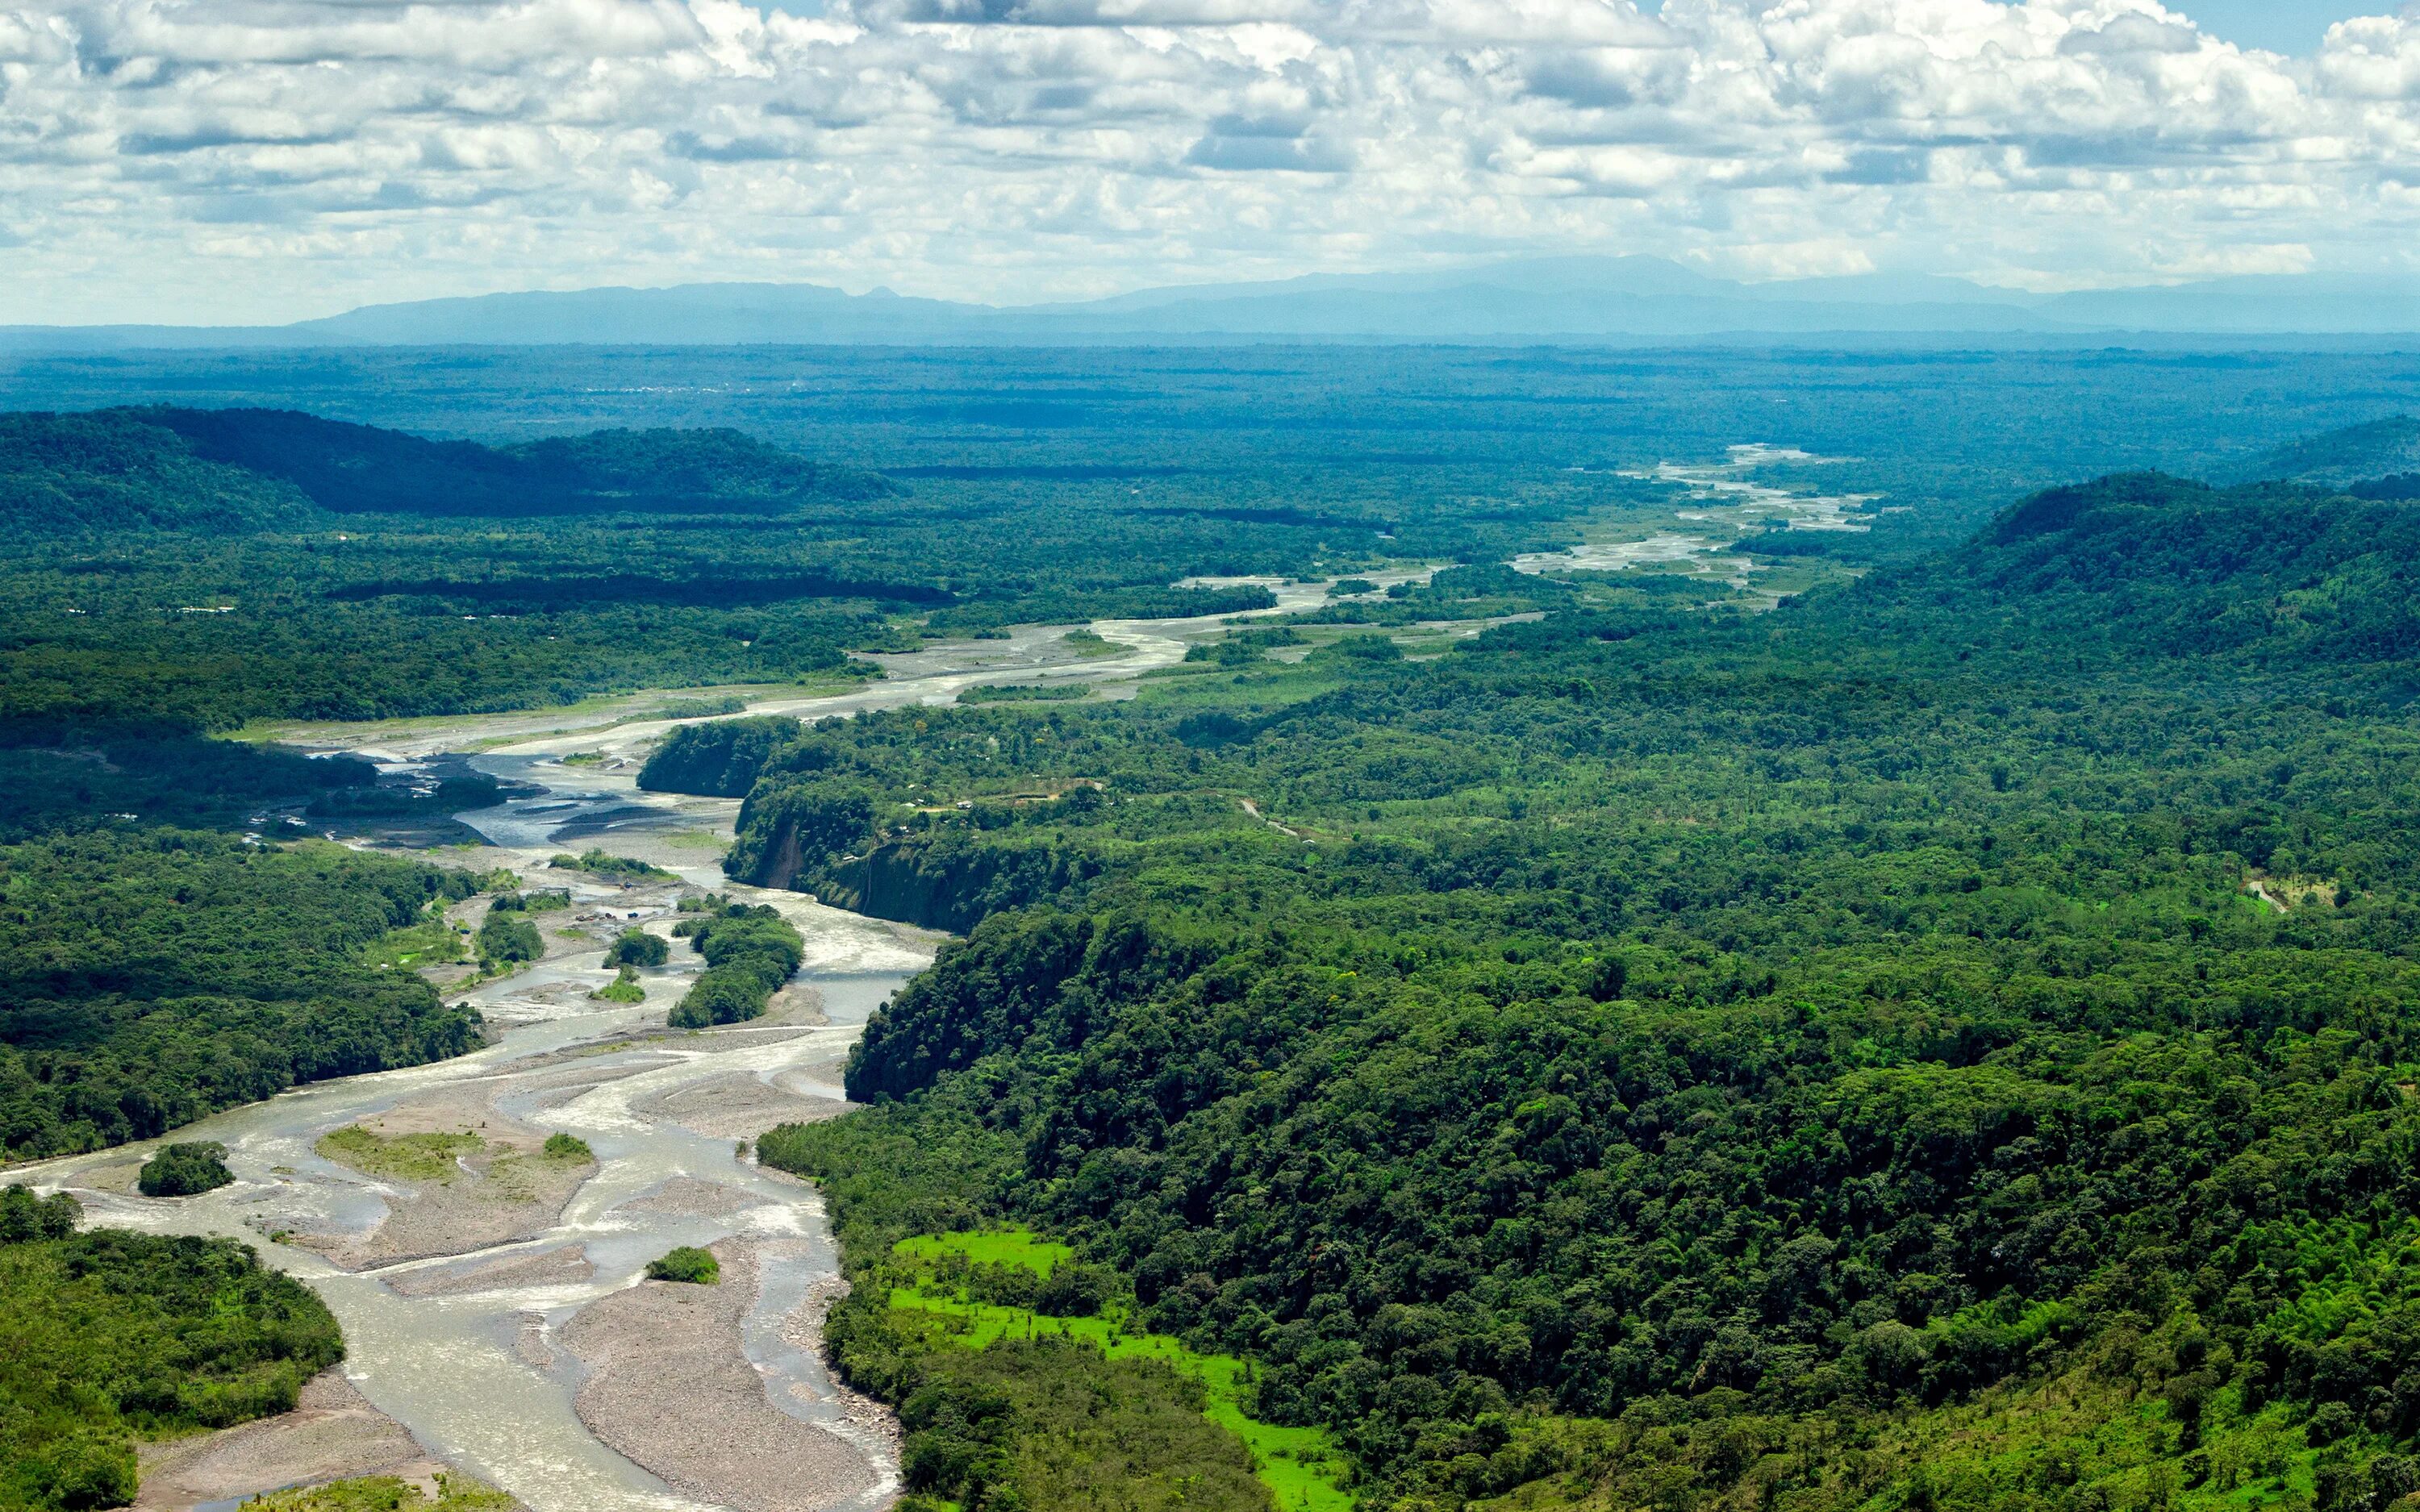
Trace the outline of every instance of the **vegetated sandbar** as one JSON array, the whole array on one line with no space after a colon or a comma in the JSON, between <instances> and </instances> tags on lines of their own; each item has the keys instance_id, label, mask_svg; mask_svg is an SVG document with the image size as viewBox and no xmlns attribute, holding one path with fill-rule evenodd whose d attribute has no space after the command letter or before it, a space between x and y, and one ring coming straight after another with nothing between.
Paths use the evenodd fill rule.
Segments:
<instances>
[{"instance_id":1,"label":"vegetated sandbar","mask_svg":"<svg viewBox=\"0 0 2420 1512\"><path fill-rule=\"evenodd\" d=\"M597 1167L592 1160L559 1160L543 1155L544 1134L506 1116L495 1106L495 1097L513 1084L508 1081L489 1088L453 1088L401 1103L357 1125L382 1142L417 1135L474 1135L478 1144L421 1179L381 1168L378 1159L322 1142L323 1153L372 1175L391 1189L387 1217L368 1235L356 1238L305 1240L346 1269L362 1270L415 1259L458 1255L539 1236L553 1226L575 1190Z\"/></svg>"}]
</instances>

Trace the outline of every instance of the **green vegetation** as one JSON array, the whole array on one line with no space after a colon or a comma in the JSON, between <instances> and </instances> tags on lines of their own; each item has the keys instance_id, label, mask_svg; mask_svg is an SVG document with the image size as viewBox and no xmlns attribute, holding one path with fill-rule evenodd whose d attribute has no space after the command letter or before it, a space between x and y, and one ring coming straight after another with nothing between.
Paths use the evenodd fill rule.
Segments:
<instances>
[{"instance_id":1,"label":"green vegetation","mask_svg":"<svg viewBox=\"0 0 2420 1512\"><path fill-rule=\"evenodd\" d=\"M923 1319L897 1321L894 1332L932 1346L982 1350L999 1341L1080 1340L1108 1360L1156 1361L1200 1387L1202 1414L1241 1440L1250 1452L1252 1467L1279 1508L1347 1509L1354 1504L1335 1480L1346 1468L1335 1442L1321 1429L1264 1424L1249 1415L1251 1368L1238 1357L1196 1353L1170 1335L1142 1332L1115 1273L1077 1261L1068 1248L1016 1228L912 1237L893 1246L891 1261L876 1271L887 1308L938 1317L939 1329L919 1327Z\"/></svg>"},{"instance_id":2,"label":"green vegetation","mask_svg":"<svg viewBox=\"0 0 2420 1512\"><path fill-rule=\"evenodd\" d=\"M1179 1507L1222 1512L1263 1512L1271 1505L1267 1489L1253 1476L1243 1446L1202 1415L1201 1386L1158 1362L1133 1358L1111 1360L1077 1341L1044 1335L1032 1340L1001 1340L983 1350L940 1349L927 1353L914 1388L902 1396L904 1512L931 1512L941 1506L993 1509L1047 1506L1075 1512L1171 1512Z\"/></svg>"},{"instance_id":3,"label":"green vegetation","mask_svg":"<svg viewBox=\"0 0 2420 1512\"><path fill-rule=\"evenodd\" d=\"M172 1197L196 1195L232 1183L235 1178L225 1163L225 1147L210 1142L166 1144L146 1162L138 1175L138 1189L148 1197Z\"/></svg>"},{"instance_id":4,"label":"green vegetation","mask_svg":"<svg viewBox=\"0 0 2420 1512\"><path fill-rule=\"evenodd\" d=\"M1125 655L1127 649L1109 640L1088 627L1079 627L1067 632L1059 639L1061 642L1085 659L1095 659Z\"/></svg>"},{"instance_id":5,"label":"green vegetation","mask_svg":"<svg viewBox=\"0 0 2420 1512\"><path fill-rule=\"evenodd\" d=\"M534 962L545 955L544 942L535 925L523 917L525 909L508 906L503 897L493 902L473 940L483 970L493 972L503 965Z\"/></svg>"},{"instance_id":6,"label":"green vegetation","mask_svg":"<svg viewBox=\"0 0 2420 1512\"><path fill-rule=\"evenodd\" d=\"M635 968L626 964L618 967L614 980L590 994L592 998L628 1004L643 1002L645 996L644 987L638 978Z\"/></svg>"},{"instance_id":7,"label":"green vegetation","mask_svg":"<svg viewBox=\"0 0 2420 1512\"><path fill-rule=\"evenodd\" d=\"M2396 505L2123 477L2024 501L1962 549L1757 616L1686 609L1565 609L1474 638L1430 663L1346 652L1171 682L1131 703L1051 712L922 710L799 732L767 746L750 817L847 782L872 815L851 860L802 865L800 885L975 927L871 1024L847 1076L866 1113L766 1135L761 1157L827 1183L857 1278L941 1273L900 1239L1020 1223L1119 1273L1137 1332L1247 1363L1253 1417L1334 1434L1363 1504L1389 1508L1778 1505L1795 1508L2382 1507L2408 1490L2420 1412L2404 1399L2420 1328L2416 1012L2420 1012L2419 855L2398 817L2420 798L2420 748L2409 731L2420 523ZM861 1319L868 1381L938 1349L888 1314L923 1309L974 1330L1006 1299L966 1277ZM1081 803L1010 799L1083 774L1102 785ZM789 843L744 837L734 865Z\"/></svg>"},{"instance_id":8,"label":"green vegetation","mask_svg":"<svg viewBox=\"0 0 2420 1512\"><path fill-rule=\"evenodd\" d=\"M675 873L648 863L631 858L612 856L597 848L593 848L578 856L559 855L551 859L550 867L560 870L573 870L607 878L657 880L675 878Z\"/></svg>"},{"instance_id":9,"label":"green vegetation","mask_svg":"<svg viewBox=\"0 0 2420 1512\"><path fill-rule=\"evenodd\" d=\"M468 955L462 933L447 919L444 899L432 900L425 916L417 921L392 931L364 949L362 960L373 969L396 970L462 962Z\"/></svg>"},{"instance_id":10,"label":"green vegetation","mask_svg":"<svg viewBox=\"0 0 2420 1512\"><path fill-rule=\"evenodd\" d=\"M590 1147L582 1139L566 1133L557 1132L549 1135L542 1147L542 1155L549 1160L570 1163L585 1163L595 1159Z\"/></svg>"},{"instance_id":11,"label":"green vegetation","mask_svg":"<svg viewBox=\"0 0 2420 1512\"><path fill-rule=\"evenodd\" d=\"M697 1028L741 1022L763 1015L771 996L796 973L803 955L804 938L769 905L726 904L719 913L685 921L675 932L688 933L693 948L708 964L670 1014L672 1027Z\"/></svg>"},{"instance_id":12,"label":"green vegetation","mask_svg":"<svg viewBox=\"0 0 2420 1512\"><path fill-rule=\"evenodd\" d=\"M73 1233L81 1216L81 1205L65 1192L39 1198L22 1183L0 1188L0 1245L12 1245L41 1240L60 1240Z\"/></svg>"},{"instance_id":13,"label":"green vegetation","mask_svg":"<svg viewBox=\"0 0 2420 1512\"><path fill-rule=\"evenodd\" d=\"M346 411L499 444L442 442L268 409L15 416L0 433L0 1130L15 1155L134 1138L300 1080L467 1049L476 1019L442 1009L413 969L460 950L444 908L499 885L278 838L332 825L403 827L484 795L200 738L251 722L501 711L636 692L870 676L856 654L1097 617L1242 613L1274 595L1177 581L1435 576L1232 631L1125 702L1015 698L824 724L743 719L675 733L642 783L746 799L730 874L970 934L877 1018L848 1074L865 1112L765 1138L765 1158L826 1183L858 1288L830 1335L853 1380L902 1404L917 1498L984 1509L1264 1506L1348 1494L1373 1512L1491 1508L2090 1511L2269 1505L2379 1512L2413 1489L2413 536L2406 478L2346 475L2357 501L2285 487L2223 493L2143 475L2016 500L2112 468L2226 466L2420 395L2403 355L1323 352L1270 347L1251 355L757 353L745 384L695 355L576 352L487 366L423 354L338 353L296 369L219 357L22 363L0 380L54 409L96 409L140 387ZM1819 459L1742 465L1758 482L1864 495L1840 532L1777 532L1744 516L1720 566L1516 574L1512 555L1655 534L1703 500L1652 469L1773 433ZM784 927L719 898L683 915L709 966L682 1020L727 1023L758 1011L799 958ZM336 1134L334 1153L445 1180L466 1136ZM2395 426L2351 433L2287 459L2309 477L2401 455ZM541 943L530 897L489 912L480 952L498 965ZM0 1229L57 1227L30 1197L0 1202ZM644 431L675 392L691 424L750 430ZM880 457L898 484L806 457Z\"/></svg>"},{"instance_id":14,"label":"green vegetation","mask_svg":"<svg viewBox=\"0 0 2420 1512\"><path fill-rule=\"evenodd\" d=\"M484 1150L488 1142L475 1132L444 1133L433 1132L387 1136L358 1124L336 1129L319 1137L314 1148L318 1154L370 1176L409 1181L449 1182L460 1172L460 1157Z\"/></svg>"},{"instance_id":15,"label":"green vegetation","mask_svg":"<svg viewBox=\"0 0 2420 1512\"><path fill-rule=\"evenodd\" d=\"M606 964L621 966L661 966L669 961L670 948L667 940L634 926L619 934L606 954Z\"/></svg>"},{"instance_id":16,"label":"green vegetation","mask_svg":"<svg viewBox=\"0 0 2420 1512\"><path fill-rule=\"evenodd\" d=\"M686 793L728 797L745 796L775 748L795 739L801 727L799 720L775 715L687 726L672 732L648 758L636 781L642 791Z\"/></svg>"},{"instance_id":17,"label":"green vegetation","mask_svg":"<svg viewBox=\"0 0 2420 1512\"><path fill-rule=\"evenodd\" d=\"M1067 683L1059 684L980 685L967 687L957 695L960 703L1078 702L1091 697L1094 690L1089 685Z\"/></svg>"},{"instance_id":18,"label":"green vegetation","mask_svg":"<svg viewBox=\"0 0 2420 1512\"><path fill-rule=\"evenodd\" d=\"M747 705L747 700L737 695L724 695L712 698L690 698L670 700L647 711L645 717L650 719L690 719L713 717L742 713Z\"/></svg>"},{"instance_id":19,"label":"green vegetation","mask_svg":"<svg viewBox=\"0 0 2420 1512\"><path fill-rule=\"evenodd\" d=\"M0 1504L37 1512L126 1504L135 1490L134 1440L221 1427L292 1408L302 1383L343 1355L335 1323L318 1299L303 1286L259 1265L250 1250L228 1242L100 1230L74 1234L72 1200L60 1196L37 1203L14 1188L0 1196Z\"/></svg>"},{"instance_id":20,"label":"green vegetation","mask_svg":"<svg viewBox=\"0 0 2420 1512\"><path fill-rule=\"evenodd\" d=\"M490 905L490 913L525 913L534 914L566 910L572 905L568 889L550 888L525 891L510 890L502 893L493 899Z\"/></svg>"},{"instance_id":21,"label":"green vegetation","mask_svg":"<svg viewBox=\"0 0 2420 1512\"><path fill-rule=\"evenodd\" d=\"M1168 587L1233 542L1238 527L1187 514L1103 517L1089 509L1013 519L946 495L928 503L873 474L815 462L728 430L609 430L500 447L443 441L279 411L144 409L12 417L0 437L0 530L26 549L0 598L0 716L82 719L167 717L210 730L260 718L361 719L553 705L645 687L786 683L876 674L849 652L910 649L927 635L986 634L1012 624L1218 613L1269 606L1265 590ZM1302 525L1269 520L1247 550L1294 565L1312 542ZM504 572L454 577L430 568L471 531Z\"/></svg>"},{"instance_id":22,"label":"green vegetation","mask_svg":"<svg viewBox=\"0 0 2420 1512\"><path fill-rule=\"evenodd\" d=\"M279 848L224 835L165 831L56 836L0 848L0 1145L12 1159L71 1152L158 1135L219 1109L315 1080L414 1064L464 1052L479 1042L476 1013L444 1005L416 976L365 966L365 952L442 899L468 897L472 881L459 873L311 841Z\"/></svg>"},{"instance_id":23,"label":"green vegetation","mask_svg":"<svg viewBox=\"0 0 2420 1512\"><path fill-rule=\"evenodd\" d=\"M649 1279L671 1282L709 1286L719 1284L720 1275L719 1261L708 1250L692 1246L678 1246L648 1263L644 1273Z\"/></svg>"},{"instance_id":24,"label":"green vegetation","mask_svg":"<svg viewBox=\"0 0 2420 1512\"><path fill-rule=\"evenodd\" d=\"M246 1512L507 1512L518 1504L510 1496L466 1476L439 1473L437 1497L432 1501L412 1484L392 1475L356 1478L272 1492L243 1502Z\"/></svg>"}]
</instances>

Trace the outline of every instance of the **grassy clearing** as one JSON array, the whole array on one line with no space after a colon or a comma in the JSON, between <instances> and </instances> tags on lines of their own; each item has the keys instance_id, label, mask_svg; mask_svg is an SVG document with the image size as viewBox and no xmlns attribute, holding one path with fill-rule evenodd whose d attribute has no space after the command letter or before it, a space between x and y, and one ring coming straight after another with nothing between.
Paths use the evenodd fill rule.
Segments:
<instances>
[{"instance_id":1,"label":"grassy clearing","mask_svg":"<svg viewBox=\"0 0 2420 1512\"><path fill-rule=\"evenodd\" d=\"M892 1253L919 1272L919 1285L892 1290L889 1303L894 1308L932 1315L954 1343L977 1350L1001 1338L1030 1339L1052 1335L1091 1340L1111 1358L1156 1359L1202 1383L1207 1393L1206 1416L1242 1440L1251 1452L1256 1472L1282 1512L1351 1512L1356 1499L1335 1482L1347 1466L1343 1453L1326 1429L1280 1426L1256 1421L1243 1408L1250 1393L1250 1367L1238 1357L1197 1353L1169 1335L1128 1332L1129 1307L1114 1303L1097 1318L1051 1318L1025 1309L973 1302L962 1285L941 1280L941 1270L987 1265L1020 1266L1046 1279L1058 1265L1073 1259L1073 1250L1019 1228L921 1236L899 1242Z\"/></svg>"},{"instance_id":2,"label":"grassy clearing","mask_svg":"<svg viewBox=\"0 0 2420 1512\"><path fill-rule=\"evenodd\" d=\"M440 911L432 911L430 916L404 928L395 930L365 948L363 960L374 969L411 969L425 965L457 963L467 958L461 936Z\"/></svg>"},{"instance_id":3,"label":"grassy clearing","mask_svg":"<svg viewBox=\"0 0 2420 1512\"><path fill-rule=\"evenodd\" d=\"M484 1149L487 1142L477 1133L424 1133L387 1137L358 1124L330 1132L316 1142L315 1150L322 1156L372 1177L416 1181L448 1181L460 1173L458 1157Z\"/></svg>"},{"instance_id":4,"label":"grassy clearing","mask_svg":"<svg viewBox=\"0 0 2420 1512\"><path fill-rule=\"evenodd\" d=\"M1002 1264L1022 1266L1047 1280L1058 1264L1074 1258L1071 1247L1045 1240L1024 1228L980 1232L920 1236L903 1241L894 1247L894 1253L906 1258L929 1264L950 1255L963 1256L970 1264Z\"/></svg>"}]
</instances>

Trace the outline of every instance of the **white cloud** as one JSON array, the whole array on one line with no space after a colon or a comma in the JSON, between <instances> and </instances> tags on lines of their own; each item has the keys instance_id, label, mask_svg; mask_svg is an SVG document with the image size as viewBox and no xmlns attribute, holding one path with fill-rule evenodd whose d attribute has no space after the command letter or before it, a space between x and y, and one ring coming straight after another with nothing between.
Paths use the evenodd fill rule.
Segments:
<instances>
[{"instance_id":1,"label":"white cloud","mask_svg":"<svg viewBox=\"0 0 2420 1512\"><path fill-rule=\"evenodd\" d=\"M1627 0L837 0L814 20L719 0L0 0L0 320L288 318L373 301L503 288L759 277L1007 301L1500 252L1655 251L1729 273L1916 267L2050 286L2246 268L2405 266L2420 210L2420 21L2381 16L2338 24L2310 61L2236 50L2150 0L1669 0L1652 17Z\"/></svg>"}]
</instances>

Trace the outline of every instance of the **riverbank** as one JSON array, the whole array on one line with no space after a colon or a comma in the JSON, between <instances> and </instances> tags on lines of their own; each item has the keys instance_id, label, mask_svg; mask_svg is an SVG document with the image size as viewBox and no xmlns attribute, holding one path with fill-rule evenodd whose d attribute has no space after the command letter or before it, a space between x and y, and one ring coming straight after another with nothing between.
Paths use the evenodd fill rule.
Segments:
<instances>
[{"instance_id":1,"label":"riverbank","mask_svg":"<svg viewBox=\"0 0 2420 1512\"><path fill-rule=\"evenodd\" d=\"M323 1372L305 1384L294 1411L205 1435L139 1446L140 1486L134 1512L186 1512L205 1504L249 1497L266 1489L371 1475L395 1476L435 1499L437 1476L454 1468L429 1455L399 1422L374 1407L345 1376L340 1365Z\"/></svg>"},{"instance_id":2,"label":"riverbank","mask_svg":"<svg viewBox=\"0 0 2420 1512\"><path fill-rule=\"evenodd\" d=\"M544 791L463 818L491 845L441 860L519 872L523 888L568 887L571 907L535 914L545 955L507 976L471 981L454 965L428 974L488 1020L488 1047L448 1062L315 1085L178 1131L227 1146L233 1185L173 1203L142 1197L127 1181L142 1147L47 1163L29 1173L41 1185L77 1190L95 1224L241 1238L322 1294L345 1330L349 1375L317 1383L299 1410L241 1433L163 1446L149 1462L146 1507L183 1506L343 1477L455 1469L502 1486L534 1512L659 1512L668 1507L872 1512L896 1489L896 1440L883 1410L843 1390L821 1362L820 1313L840 1282L816 1195L737 1158L734 1146L778 1123L812 1121L845 1111L839 1070L868 1015L931 958L940 936L723 881L715 863L737 803L637 793L627 753L667 726L628 722L479 757ZM699 889L776 907L807 936L804 969L766 1020L696 1035L666 1031L663 1019L700 964L679 943L666 966L643 970L643 1003L600 1001L605 946L626 927L669 933L679 894ZM859 700L947 702L963 686L1063 657L1055 633L979 644L962 664L930 648L879 687L800 702L802 714L848 712ZM732 1257L711 1306L667 1304L636 1273L675 1244L721 1245ZM1121 629L1129 655L1084 661L1085 678L1114 679L1181 658L1185 640L1218 628L1191 623ZM327 1135L354 1127L386 1143L422 1137L452 1168L409 1174L361 1169L362 1147L322 1149ZM451 720L390 751L361 732L316 731L311 745L403 761L466 744ZM678 872L632 885L550 865L594 845ZM585 1140L596 1160L549 1170L543 1142L557 1132ZM642 1364L660 1323L680 1358ZM567 1344L573 1338L621 1362L603 1373ZM457 911L475 930L484 899Z\"/></svg>"}]
</instances>

